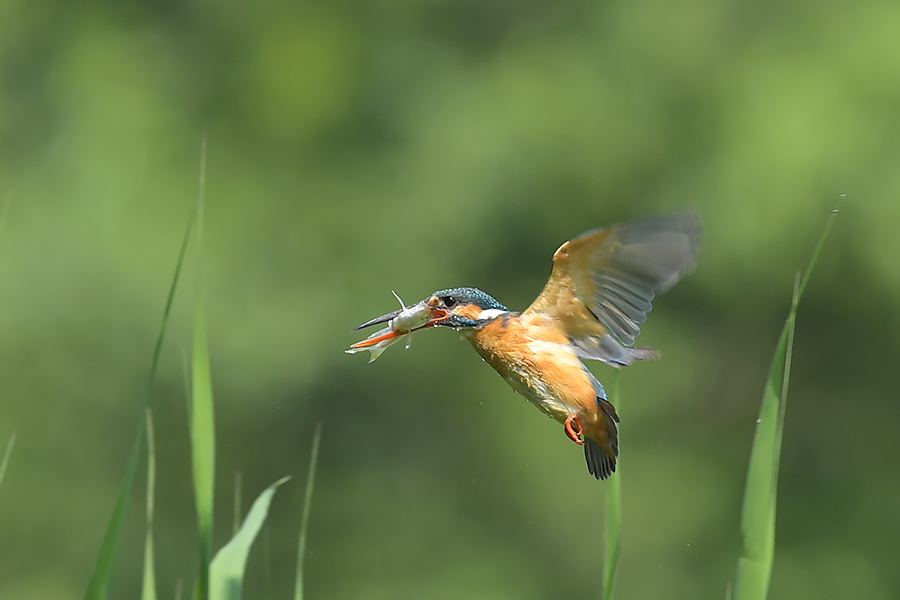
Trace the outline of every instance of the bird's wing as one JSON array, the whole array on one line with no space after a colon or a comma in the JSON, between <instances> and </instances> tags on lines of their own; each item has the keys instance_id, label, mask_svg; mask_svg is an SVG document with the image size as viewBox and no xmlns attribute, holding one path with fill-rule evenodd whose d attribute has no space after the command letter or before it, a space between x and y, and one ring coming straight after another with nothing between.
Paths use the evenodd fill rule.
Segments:
<instances>
[{"instance_id":1,"label":"bird's wing","mask_svg":"<svg viewBox=\"0 0 900 600\"><path fill-rule=\"evenodd\" d=\"M629 348L640 332L639 325L645 321L656 293L666 290L693 268L701 245L702 229L699 215L694 211L674 215L616 225L586 232L563 244L554 254L552 271L549 280L538 297L524 313L523 317L551 319L566 332L580 356L620 366L654 354L651 349Z\"/></svg>"}]
</instances>

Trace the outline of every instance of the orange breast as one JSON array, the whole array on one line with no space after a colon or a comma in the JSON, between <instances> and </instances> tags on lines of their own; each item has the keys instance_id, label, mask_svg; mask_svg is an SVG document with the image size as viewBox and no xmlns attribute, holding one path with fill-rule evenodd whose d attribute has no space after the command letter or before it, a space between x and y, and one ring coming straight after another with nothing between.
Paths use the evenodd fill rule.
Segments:
<instances>
[{"instance_id":1,"label":"orange breast","mask_svg":"<svg viewBox=\"0 0 900 600\"><path fill-rule=\"evenodd\" d=\"M561 423L571 414L594 409L596 393L590 376L569 343L566 336L548 320L535 315L525 317L512 313L498 318L470 334L469 338L478 353L518 392L544 412Z\"/></svg>"}]
</instances>

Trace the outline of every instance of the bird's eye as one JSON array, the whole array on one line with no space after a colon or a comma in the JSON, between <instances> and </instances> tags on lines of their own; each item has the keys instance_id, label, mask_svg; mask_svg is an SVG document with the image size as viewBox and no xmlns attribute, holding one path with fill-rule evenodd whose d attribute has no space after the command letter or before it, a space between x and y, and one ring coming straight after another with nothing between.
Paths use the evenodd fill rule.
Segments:
<instances>
[{"instance_id":1,"label":"bird's eye","mask_svg":"<svg viewBox=\"0 0 900 600\"><path fill-rule=\"evenodd\" d=\"M442 298L442 301L445 307L450 308L457 304L457 300L452 296L446 296Z\"/></svg>"}]
</instances>

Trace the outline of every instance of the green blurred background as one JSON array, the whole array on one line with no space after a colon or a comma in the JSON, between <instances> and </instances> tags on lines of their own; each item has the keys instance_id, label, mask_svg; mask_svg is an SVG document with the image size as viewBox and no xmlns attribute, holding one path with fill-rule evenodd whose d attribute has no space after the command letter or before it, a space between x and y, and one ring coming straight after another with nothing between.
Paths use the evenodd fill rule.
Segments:
<instances>
[{"instance_id":1,"label":"green blurred background","mask_svg":"<svg viewBox=\"0 0 900 600\"><path fill-rule=\"evenodd\" d=\"M409 302L448 285L478 285L515 310L527 306L544 284L556 246L587 228L697 205L707 236L697 272L658 301L639 341L662 349L664 358L622 372L621 438L624 518L621 598L722 598L736 565L741 494L763 382L795 281L840 194L848 197L800 308L783 454L772 598L897 598L900 594L900 452L896 362L900 348L900 4L889 1L739 3L718 0L353 2L65 2L2 0L0 18L0 447L15 432L18 440L0 494L0 598L52 600L79 597L85 588L124 471L166 294L197 185L201 133L209 138L203 285L216 401L218 440L217 546L230 535L234 473L243 475L244 504L285 473L297 476L277 494L268 526L252 555L246 598L285 598L291 590L299 515L312 431L325 422L307 561L309 598L595 598L599 597L604 486L587 475L581 453L556 425L521 400L450 330L421 332L406 353L398 343L373 365L341 352L360 337L351 327L395 307L392 289ZM178 578L190 589L197 559L183 373L197 279L191 262L177 298L153 398L158 438L157 550L160 597L172 597ZM115 598L137 598L142 550L143 484L138 480L112 592ZM608 383L611 369L591 366Z\"/></svg>"}]
</instances>

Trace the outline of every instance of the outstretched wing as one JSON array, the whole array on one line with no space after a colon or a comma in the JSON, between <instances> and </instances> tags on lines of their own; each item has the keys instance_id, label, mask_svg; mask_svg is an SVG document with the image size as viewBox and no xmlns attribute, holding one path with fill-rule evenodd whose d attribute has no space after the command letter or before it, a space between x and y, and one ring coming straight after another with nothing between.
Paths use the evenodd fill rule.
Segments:
<instances>
[{"instance_id":1,"label":"outstretched wing","mask_svg":"<svg viewBox=\"0 0 900 600\"><path fill-rule=\"evenodd\" d=\"M694 267L701 243L702 229L699 216L695 211L622 224L586 232L563 244L554 254L551 276L540 295L524 313L522 317L547 318L554 320L566 332L580 356L622 366L636 359L650 358L655 352L645 348L631 348L649 311L656 294L666 290Z\"/></svg>"}]
</instances>

